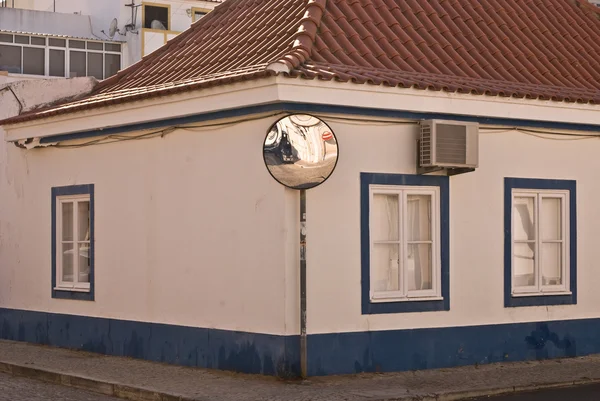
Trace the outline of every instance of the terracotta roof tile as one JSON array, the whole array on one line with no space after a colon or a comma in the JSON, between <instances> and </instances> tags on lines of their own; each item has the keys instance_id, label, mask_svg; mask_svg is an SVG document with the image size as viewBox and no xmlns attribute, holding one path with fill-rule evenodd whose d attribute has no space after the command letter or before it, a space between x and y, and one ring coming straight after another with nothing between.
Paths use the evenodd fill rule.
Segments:
<instances>
[{"instance_id":1,"label":"terracotta roof tile","mask_svg":"<svg viewBox=\"0 0 600 401\"><path fill-rule=\"evenodd\" d=\"M11 123L215 85L274 75L273 63L279 63L290 71L287 76L430 90L574 102L600 103L600 12L582 0L227 0L189 29L137 63L102 82L84 99L21 115L3 122Z\"/></svg>"}]
</instances>

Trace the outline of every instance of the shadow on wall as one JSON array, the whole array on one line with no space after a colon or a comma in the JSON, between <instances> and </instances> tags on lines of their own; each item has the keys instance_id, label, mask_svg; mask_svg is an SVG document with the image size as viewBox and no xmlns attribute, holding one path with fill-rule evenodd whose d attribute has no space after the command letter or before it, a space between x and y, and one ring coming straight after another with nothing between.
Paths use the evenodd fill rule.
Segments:
<instances>
[{"instance_id":1,"label":"shadow on wall","mask_svg":"<svg viewBox=\"0 0 600 401\"><path fill-rule=\"evenodd\" d=\"M81 350L109 355L129 357L186 366L218 369L246 373L270 375L285 377L297 377L299 373L299 336L284 336L169 325L38 312L7 309L0 309L0 338L8 340L14 340Z\"/></svg>"}]
</instances>

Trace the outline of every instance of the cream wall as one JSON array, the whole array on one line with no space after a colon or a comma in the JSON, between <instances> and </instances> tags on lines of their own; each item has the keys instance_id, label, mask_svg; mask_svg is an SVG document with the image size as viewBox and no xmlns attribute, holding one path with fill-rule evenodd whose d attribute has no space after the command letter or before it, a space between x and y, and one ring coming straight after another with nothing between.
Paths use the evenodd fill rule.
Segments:
<instances>
[{"instance_id":1,"label":"cream wall","mask_svg":"<svg viewBox=\"0 0 600 401\"><path fill-rule=\"evenodd\" d=\"M297 233L288 231L286 224L297 216L294 194L274 182L264 167L260 148L272 119L244 123L210 130L177 131L165 137L72 149L49 148L24 150L2 141L0 147L0 192L3 198L0 210L0 292L0 307L213 328L279 334L286 334L286 318L292 330L296 318L285 315L295 307L295 293L289 306L284 299L286 291L296 291L286 272L294 272L293 262L297 259L291 246ZM51 187L76 184L95 184L95 302L51 299Z\"/></svg>"},{"instance_id":2,"label":"cream wall","mask_svg":"<svg viewBox=\"0 0 600 401\"><path fill-rule=\"evenodd\" d=\"M2 193L10 194L7 206L0 211L0 261L18 268L0 271L0 306L185 325L285 334L298 334L298 193L278 186L265 171L259 147L267 130L278 117L266 117L261 120L209 131L178 131L164 138L66 150L53 148L25 151L9 145L1 162L11 184L2 183ZM405 122L348 122L348 116L322 116L339 140L340 158L334 175L322 186L308 191L308 333L316 333L473 325L596 317L597 291L600 275L594 273L598 255L594 245L597 212L593 204L598 191L593 163L599 150L597 139L571 141L544 139L515 132L482 132L480 139L480 166L475 172L450 178L450 312L439 312L360 315L360 171L414 174L417 126ZM504 177L563 178L578 180L578 306L503 308L503 181ZM51 186L96 183L96 272L96 302L90 303L50 299L50 190ZM391 93L377 87L339 85L338 91L306 80L307 91L294 91L299 100L310 98L334 104L364 100L364 96L347 97L349 88L374 91L369 98L375 106L410 103L416 108L438 104L440 113L482 109L519 118L532 109L537 119L574 119L591 122L592 106L542 102L470 96L411 90ZM26 123L7 135L12 139L62 132L71 132L99 118L107 125L106 112L111 114L110 124L133 123L132 118L160 119L175 109L181 114L235 107L238 102L266 102L275 94L284 99L289 88L282 85L276 93L270 85L274 79L259 81L266 87L229 86L222 99L215 88L202 91L206 98L170 103L176 97L161 97L159 109L149 102L103 110L79 113L79 120L60 117L53 121ZM214 169L229 157L235 157L224 170ZM175 254L176 267L163 268L171 263ZM245 97L231 89L247 90ZM218 199L206 198L206 193L219 195ZM316 96L322 89L329 97ZM37 251L22 250L33 245Z\"/></svg>"},{"instance_id":3,"label":"cream wall","mask_svg":"<svg viewBox=\"0 0 600 401\"><path fill-rule=\"evenodd\" d=\"M599 139L577 140L550 140L515 132L490 133L483 130L480 139L480 167L472 173L450 177L450 312L402 313L361 316L360 172L415 174L417 125L345 123L338 118L324 118L335 132L339 143L340 157L335 172L325 184L307 192L308 256L308 333L318 333L439 327L585 318L600 316L597 306L600 302L600 271L597 267L600 250L595 244L600 235L600 211L597 206L600 187L597 177L600 143ZM577 180L578 246L578 305L564 306L504 308L503 199L504 177L571 179Z\"/></svg>"}]
</instances>

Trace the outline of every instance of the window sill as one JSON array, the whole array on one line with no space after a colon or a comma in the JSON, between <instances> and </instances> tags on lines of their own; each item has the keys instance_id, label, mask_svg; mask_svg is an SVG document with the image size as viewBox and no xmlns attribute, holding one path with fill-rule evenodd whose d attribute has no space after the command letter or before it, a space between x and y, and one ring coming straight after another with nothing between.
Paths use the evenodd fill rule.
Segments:
<instances>
[{"instance_id":1,"label":"window sill","mask_svg":"<svg viewBox=\"0 0 600 401\"><path fill-rule=\"evenodd\" d=\"M445 311L450 310L449 299L441 297L399 298L387 297L389 298L378 298L372 299L365 305L363 305L362 314L376 314L399 313L424 312Z\"/></svg>"},{"instance_id":2,"label":"window sill","mask_svg":"<svg viewBox=\"0 0 600 401\"><path fill-rule=\"evenodd\" d=\"M505 300L505 307L521 307L544 306L571 305L577 305L576 292L563 291L561 292L528 293L522 293L510 294Z\"/></svg>"},{"instance_id":3,"label":"window sill","mask_svg":"<svg viewBox=\"0 0 600 401\"><path fill-rule=\"evenodd\" d=\"M370 299L370 303L386 303L395 302L393 303L400 302L409 302L430 301L442 301L444 297L415 297L411 298L405 297L374 297Z\"/></svg>"},{"instance_id":4,"label":"window sill","mask_svg":"<svg viewBox=\"0 0 600 401\"><path fill-rule=\"evenodd\" d=\"M552 292L543 292L521 293L512 293L511 296L515 298L526 297L534 297L555 296L568 296L572 295L572 291L556 291Z\"/></svg>"},{"instance_id":5,"label":"window sill","mask_svg":"<svg viewBox=\"0 0 600 401\"><path fill-rule=\"evenodd\" d=\"M74 292L89 293L91 289L87 288L83 288L63 287L55 287L54 290L57 291Z\"/></svg>"}]
</instances>

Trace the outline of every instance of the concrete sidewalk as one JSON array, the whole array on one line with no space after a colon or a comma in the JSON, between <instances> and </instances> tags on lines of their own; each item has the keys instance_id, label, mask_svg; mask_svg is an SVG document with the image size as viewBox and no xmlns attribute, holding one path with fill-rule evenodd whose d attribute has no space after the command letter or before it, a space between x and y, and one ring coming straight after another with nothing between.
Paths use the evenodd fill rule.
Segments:
<instances>
[{"instance_id":1,"label":"concrete sidewalk","mask_svg":"<svg viewBox=\"0 0 600 401\"><path fill-rule=\"evenodd\" d=\"M600 382L600 355L540 362L502 363L483 366L383 374L364 374L344 376L312 378L306 381L283 381L272 378L174 366L125 358L102 355L9 341L0 341L0 372L8 373L76 387L132 400L218 400L222 401L253 400L326 400L330 401L341 400L456 400L469 397L576 384Z\"/></svg>"}]
</instances>

